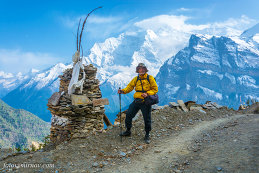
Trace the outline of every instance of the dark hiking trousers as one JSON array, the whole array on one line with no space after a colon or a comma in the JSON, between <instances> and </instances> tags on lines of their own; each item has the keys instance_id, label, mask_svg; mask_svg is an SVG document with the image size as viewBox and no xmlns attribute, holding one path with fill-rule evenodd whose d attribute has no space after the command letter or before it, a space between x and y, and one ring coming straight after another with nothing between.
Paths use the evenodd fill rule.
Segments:
<instances>
[{"instance_id":1,"label":"dark hiking trousers","mask_svg":"<svg viewBox=\"0 0 259 173\"><path fill-rule=\"evenodd\" d=\"M130 105L128 110L126 114L125 125L127 129L131 129L132 125L132 120L135 116L140 109L143 115L145 126L145 131L147 132L151 131L151 105L146 105L143 103L135 103L135 101L133 101Z\"/></svg>"}]
</instances>

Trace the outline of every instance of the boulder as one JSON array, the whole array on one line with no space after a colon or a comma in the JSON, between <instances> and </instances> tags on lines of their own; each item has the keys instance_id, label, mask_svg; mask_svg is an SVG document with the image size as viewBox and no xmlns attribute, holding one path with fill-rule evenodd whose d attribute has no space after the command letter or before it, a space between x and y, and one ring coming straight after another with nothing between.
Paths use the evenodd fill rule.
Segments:
<instances>
[{"instance_id":1,"label":"boulder","mask_svg":"<svg viewBox=\"0 0 259 173\"><path fill-rule=\"evenodd\" d=\"M169 102L169 107L174 108L178 107L180 105L177 103L173 102Z\"/></svg>"},{"instance_id":2,"label":"boulder","mask_svg":"<svg viewBox=\"0 0 259 173\"><path fill-rule=\"evenodd\" d=\"M207 102L203 105L201 106L205 109L216 109L216 107L210 102L212 101L205 101Z\"/></svg>"},{"instance_id":3,"label":"boulder","mask_svg":"<svg viewBox=\"0 0 259 173\"><path fill-rule=\"evenodd\" d=\"M189 111L191 106L196 104L196 102L192 101L187 101L186 103L185 101L185 106L186 106Z\"/></svg>"},{"instance_id":4,"label":"boulder","mask_svg":"<svg viewBox=\"0 0 259 173\"><path fill-rule=\"evenodd\" d=\"M184 112L188 112L188 110L185 105L183 101L184 100L177 100L177 101L181 108Z\"/></svg>"},{"instance_id":5,"label":"boulder","mask_svg":"<svg viewBox=\"0 0 259 173\"><path fill-rule=\"evenodd\" d=\"M211 102L212 105L218 109L222 107L223 106L219 105L215 102Z\"/></svg>"}]
</instances>

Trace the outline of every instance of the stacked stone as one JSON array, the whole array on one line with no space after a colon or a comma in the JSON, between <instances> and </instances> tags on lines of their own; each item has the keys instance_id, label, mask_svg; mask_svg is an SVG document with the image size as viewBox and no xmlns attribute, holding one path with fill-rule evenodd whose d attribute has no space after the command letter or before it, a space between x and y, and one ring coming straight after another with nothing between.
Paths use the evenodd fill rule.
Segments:
<instances>
[{"instance_id":1,"label":"stacked stone","mask_svg":"<svg viewBox=\"0 0 259 173\"><path fill-rule=\"evenodd\" d=\"M76 137L84 137L88 135L92 132L102 130L104 126L103 122L104 112L104 105L94 105L92 101L95 99L99 99L102 97L101 92L99 88L99 82L96 76L97 69L91 64L84 67L84 71L86 76L85 79L82 93L80 93L80 89L78 87L73 94L76 96L80 95L86 97L90 101L83 104L72 104L72 100L70 95L68 95L68 89L69 83L72 77L72 69L68 69L62 74L64 75L59 76L60 80L60 85L59 92L53 94L48 103L48 110L50 110L52 115L51 124L51 129L50 138L53 143L59 143L70 139ZM83 73L82 68L79 75L79 80L83 78Z\"/></svg>"},{"instance_id":2,"label":"stacked stone","mask_svg":"<svg viewBox=\"0 0 259 173\"><path fill-rule=\"evenodd\" d=\"M197 104L195 103L197 102L192 101L188 101L184 103L183 100L177 100L177 103L173 102L169 102L169 107L186 112L194 110L198 110L199 111L204 112L204 108L205 110L208 109L218 109L222 107L223 106L221 106L214 102L208 101L204 104L203 105Z\"/></svg>"}]
</instances>

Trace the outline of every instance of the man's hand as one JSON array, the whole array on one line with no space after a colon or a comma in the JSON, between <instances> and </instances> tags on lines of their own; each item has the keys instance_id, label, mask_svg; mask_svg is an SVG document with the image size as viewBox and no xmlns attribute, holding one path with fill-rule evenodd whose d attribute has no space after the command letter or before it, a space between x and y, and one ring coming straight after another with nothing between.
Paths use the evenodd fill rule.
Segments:
<instances>
[{"instance_id":1,"label":"man's hand","mask_svg":"<svg viewBox=\"0 0 259 173\"><path fill-rule=\"evenodd\" d=\"M124 91L120 89L118 90L118 94L124 94Z\"/></svg>"},{"instance_id":2,"label":"man's hand","mask_svg":"<svg viewBox=\"0 0 259 173\"><path fill-rule=\"evenodd\" d=\"M145 98L146 97L149 95L147 93L143 93L141 96Z\"/></svg>"}]
</instances>

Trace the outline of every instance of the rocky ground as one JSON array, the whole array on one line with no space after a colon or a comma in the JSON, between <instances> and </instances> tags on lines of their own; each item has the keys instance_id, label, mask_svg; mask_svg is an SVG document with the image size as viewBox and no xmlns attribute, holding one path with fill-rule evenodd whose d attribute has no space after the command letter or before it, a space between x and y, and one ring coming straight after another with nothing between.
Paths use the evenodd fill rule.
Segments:
<instances>
[{"instance_id":1,"label":"rocky ground","mask_svg":"<svg viewBox=\"0 0 259 173\"><path fill-rule=\"evenodd\" d=\"M55 147L51 150L42 150L35 152L11 154L1 149L0 164L0 172L95 172L258 172L258 145L259 139L258 114L239 114L235 111L224 108L214 110L210 110L205 113L198 111L184 112L168 107L164 107L163 109L152 111L152 123L151 144L145 144L143 140L144 134L144 126L142 117L139 116L134 122L131 137L121 139L118 135L120 132L120 127L116 126L106 131L96 133L85 138L80 138L69 141Z\"/></svg>"},{"instance_id":2,"label":"rocky ground","mask_svg":"<svg viewBox=\"0 0 259 173\"><path fill-rule=\"evenodd\" d=\"M224 124L219 126L215 129L204 134L200 139L196 139L193 145L201 147L199 151L186 157L194 159L190 160L190 164L184 172L259 172L259 161L258 163L259 155L258 149L259 135L259 118L258 114L254 115L249 114L249 115L237 117L234 119Z\"/></svg>"}]
</instances>

